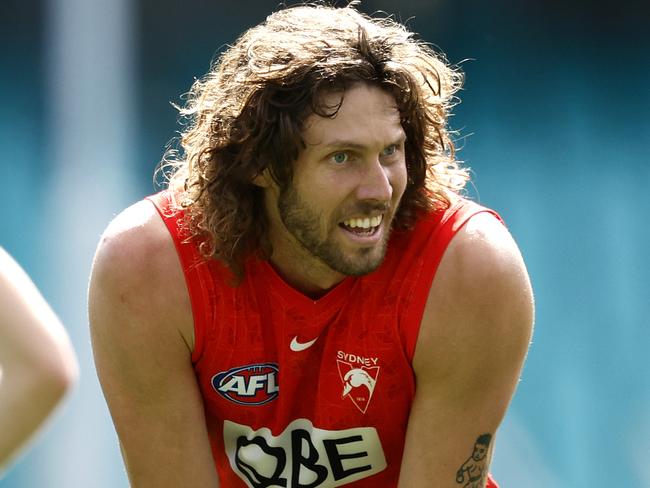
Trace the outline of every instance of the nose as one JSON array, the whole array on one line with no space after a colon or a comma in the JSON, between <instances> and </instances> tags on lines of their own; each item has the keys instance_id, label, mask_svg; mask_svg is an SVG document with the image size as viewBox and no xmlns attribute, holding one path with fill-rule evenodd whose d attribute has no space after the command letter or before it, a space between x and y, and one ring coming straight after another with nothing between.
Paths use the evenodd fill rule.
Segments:
<instances>
[{"instance_id":1,"label":"nose","mask_svg":"<svg viewBox=\"0 0 650 488\"><path fill-rule=\"evenodd\" d=\"M383 203L390 202L392 197L393 189L390 178L390 168L385 166L377 159L368 162L365 166L365 170L361 176L357 191L357 198L360 200L371 200Z\"/></svg>"}]
</instances>

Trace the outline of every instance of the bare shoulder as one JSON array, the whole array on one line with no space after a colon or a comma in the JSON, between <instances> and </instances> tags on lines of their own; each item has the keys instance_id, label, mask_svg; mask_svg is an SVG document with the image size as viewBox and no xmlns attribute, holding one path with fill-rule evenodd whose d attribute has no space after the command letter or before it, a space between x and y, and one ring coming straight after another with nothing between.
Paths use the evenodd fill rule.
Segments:
<instances>
[{"instance_id":1,"label":"bare shoulder","mask_svg":"<svg viewBox=\"0 0 650 488\"><path fill-rule=\"evenodd\" d=\"M141 201L119 213L108 226L101 237L94 260L89 293L89 309L123 311L133 318L140 316L152 319L140 321L141 326L174 322L189 346L193 340L189 300L181 266L170 234L151 202ZM91 316L91 327L102 320L93 321Z\"/></svg>"},{"instance_id":2,"label":"bare shoulder","mask_svg":"<svg viewBox=\"0 0 650 488\"><path fill-rule=\"evenodd\" d=\"M141 272L146 271L150 273L159 269L164 269L173 256L169 251L173 251L173 242L157 212L152 204L147 201L141 201L124 210L112 220L102 235L98 247L93 267L95 271L107 272L121 279L133 279L144 278Z\"/></svg>"},{"instance_id":3,"label":"bare shoulder","mask_svg":"<svg viewBox=\"0 0 650 488\"><path fill-rule=\"evenodd\" d=\"M467 368L466 373L478 379L485 375L505 369L519 369L529 344L533 321L533 295L525 265L518 247L507 228L491 214L481 213L471 218L452 240L441 262L429 293L413 366L428 375L433 371L443 375L453 370L460 374ZM482 370L478 376L472 374Z\"/></svg>"},{"instance_id":4,"label":"bare shoulder","mask_svg":"<svg viewBox=\"0 0 650 488\"><path fill-rule=\"evenodd\" d=\"M461 299L465 294L474 299L505 299L509 302L517 293L509 287L528 285L528 275L519 249L507 228L494 216L488 213L481 213L472 217L452 240L443 258L438 275L447 284L453 284L455 288L459 287L465 292L459 294Z\"/></svg>"}]
</instances>

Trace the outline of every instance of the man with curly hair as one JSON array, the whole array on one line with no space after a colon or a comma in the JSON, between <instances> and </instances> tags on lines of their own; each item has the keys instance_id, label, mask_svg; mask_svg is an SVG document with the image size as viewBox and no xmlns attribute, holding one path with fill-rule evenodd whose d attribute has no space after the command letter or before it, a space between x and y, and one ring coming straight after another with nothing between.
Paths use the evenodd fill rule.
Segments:
<instances>
[{"instance_id":1,"label":"man with curly hair","mask_svg":"<svg viewBox=\"0 0 650 488\"><path fill-rule=\"evenodd\" d=\"M514 392L531 335L533 311L531 286L517 246L496 214L460 196L469 174L456 161L446 121L462 78L444 59L392 18L370 18L354 9L306 5L280 10L246 32L214 62L209 72L195 83L181 112L187 123L181 137L181 150L165 155L169 187L122 212L105 231L94 262L89 295L90 322L97 369L117 431L132 487L336 487L453 487L475 440L493 438ZM481 486L497 486L488 475L492 444L475 467Z\"/></svg>"}]
</instances>

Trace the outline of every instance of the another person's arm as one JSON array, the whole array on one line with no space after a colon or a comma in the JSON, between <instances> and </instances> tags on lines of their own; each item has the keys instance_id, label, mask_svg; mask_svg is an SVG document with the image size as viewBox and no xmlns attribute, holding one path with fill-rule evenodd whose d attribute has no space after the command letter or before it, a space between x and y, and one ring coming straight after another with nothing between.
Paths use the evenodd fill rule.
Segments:
<instances>
[{"instance_id":1,"label":"another person's arm","mask_svg":"<svg viewBox=\"0 0 650 488\"><path fill-rule=\"evenodd\" d=\"M528 276L518 249L505 227L489 214L479 214L470 220L449 245L430 291L413 362L416 379L416 394L410 416L399 484L400 488L438 487L436 488L484 487L497 431L516 388L531 336L533 319L533 298Z\"/></svg>"},{"instance_id":2,"label":"another person's arm","mask_svg":"<svg viewBox=\"0 0 650 488\"><path fill-rule=\"evenodd\" d=\"M6 252L0 248L0 469L7 466L37 430L75 382L78 374L77 361L65 330L57 317L28 276Z\"/></svg>"},{"instance_id":3,"label":"another person's arm","mask_svg":"<svg viewBox=\"0 0 650 488\"><path fill-rule=\"evenodd\" d=\"M117 217L105 232L95 257L89 291L89 317L96 368L119 438L128 475L133 488L149 488L218 487L218 479L208 439L202 400L191 361L193 342L193 325L191 309L183 275L171 238L150 202L140 202Z\"/></svg>"}]
</instances>

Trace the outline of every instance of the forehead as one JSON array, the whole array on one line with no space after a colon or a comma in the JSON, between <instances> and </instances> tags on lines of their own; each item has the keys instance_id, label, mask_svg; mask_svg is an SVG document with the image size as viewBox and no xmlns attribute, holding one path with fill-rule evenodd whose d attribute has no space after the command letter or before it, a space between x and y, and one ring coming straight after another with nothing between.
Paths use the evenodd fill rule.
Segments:
<instances>
[{"instance_id":1,"label":"forehead","mask_svg":"<svg viewBox=\"0 0 650 488\"><path fill-rule=\"evenodd\" d=\"M316 114L312 114L306 118L303 137L307 146L326 146L339 141L349 141L361 146L371 147L377 145L382 146L393 142L402 137L404 133L401 125L400 114L393 96L386 91L376 86L363 83L357 83L343 92L328 92L322 95L319 101L325 113L337 111L332 117L326 117Z\"/></svg>"}]
</instances>

